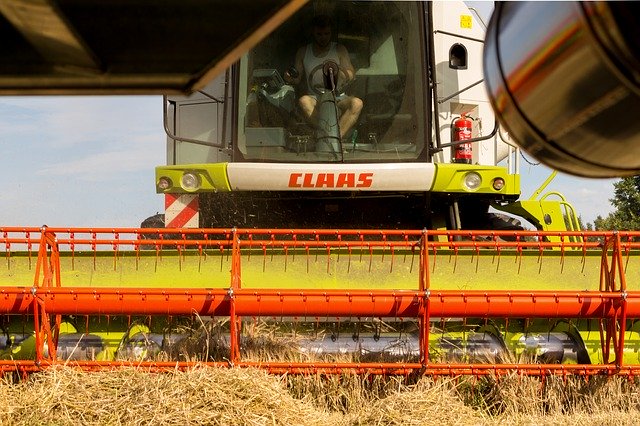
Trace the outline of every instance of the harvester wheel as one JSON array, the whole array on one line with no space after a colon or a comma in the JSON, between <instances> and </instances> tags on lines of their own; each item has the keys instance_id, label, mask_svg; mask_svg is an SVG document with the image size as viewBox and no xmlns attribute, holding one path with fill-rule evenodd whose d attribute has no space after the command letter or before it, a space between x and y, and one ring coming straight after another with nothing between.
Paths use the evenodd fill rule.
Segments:
<instances>
[{"instance_id":1,"label":"harvester wheel","mask_svg":"<svg viewBox=\"0 0 640 426\"><path fill-rule=\"evenodd\" d=\"M521 223L521 221L516 218L504 214L498 213L487 213L487 221L490 229L501 230L516 230L520 231L525 230Z\"/></svg>"},{"instance_id":2,"label":"harvester wheel","mask_svg":"<svg viewBox=\"0 0 640 426\"><path fill-rule=\"evenodd\" d=\"M524 230L521 221L516 218L504 214L498 213L487 213L486 216L487 229L502 231L520 231ZM501 238L507 241L513 241L516 239L514 237L506 236L501 236Z\"/></svg>"},{"instance_id":3,"label":"harvester wheel","mask_svg":"<svg viewBox=\"0 0 640 426\"><path fill-rule=\"evenodd\" d=\"M156 214L154 215L149 217L144 220L141 224L141 228L164 228L165 226L165 219L164 214ZM143 237L144 239L144 235L143 233Z\"/></svg>"},{"instance_id":4,"label":"harvester wheel","mask_svg":"<svg viewBox=\"0 0 640 426\"><path fill-rule=\"evenodd\" d=\"M156 228L160 229L165 228L165 214L156 214L145 219L141 224L140 228ZM146 240L157 240L161 238L161 235L157 233L141 233L141 239ZM139 247L144 250L151 250L157 248L152 244L144 244ZM162 238L167 239L178 238L180 237L170 234L163 234ZM161 246L164 248L169 248L172 246Z\"/></svg>"}]
</instances>

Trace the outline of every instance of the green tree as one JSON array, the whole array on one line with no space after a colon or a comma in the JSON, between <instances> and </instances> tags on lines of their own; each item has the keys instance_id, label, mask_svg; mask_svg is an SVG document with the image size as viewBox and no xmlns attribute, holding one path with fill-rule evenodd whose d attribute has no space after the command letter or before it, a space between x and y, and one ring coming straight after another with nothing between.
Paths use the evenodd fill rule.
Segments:
<instances>
[{"instance_id":1,"label":"green tree","mask_svg":"<svg viewBox=\"0 0 640 426\"><path fill-rule=\"evenodd\" d=\"M594 226L595 230L640 230L640 175L623 178L613 184L615 189L613 198L609 200L616 209L606 217L598 216L594 221Z\"/></svg>"}]
</instances>

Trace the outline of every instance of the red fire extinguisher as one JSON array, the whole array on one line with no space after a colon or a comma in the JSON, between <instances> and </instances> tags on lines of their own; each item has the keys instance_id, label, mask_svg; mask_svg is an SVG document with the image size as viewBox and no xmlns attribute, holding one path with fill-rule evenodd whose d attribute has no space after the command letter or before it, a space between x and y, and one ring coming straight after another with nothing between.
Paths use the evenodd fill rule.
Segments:
<instances>
[{"instance_id":1,"label":"red fire extinguisher","mask_svg":"<svg viewBox=\"0 0 640 426\"><path fill-rule=\"evenodd\" d=\"M465 114L462 114L460 118L454 121L453 126L453 142L467 140L472 138L472 123L471 119L467 118ZM453 163L459 163L472 164L472 143L463 143L454 146Z\"/></svg>"}]
</instances>

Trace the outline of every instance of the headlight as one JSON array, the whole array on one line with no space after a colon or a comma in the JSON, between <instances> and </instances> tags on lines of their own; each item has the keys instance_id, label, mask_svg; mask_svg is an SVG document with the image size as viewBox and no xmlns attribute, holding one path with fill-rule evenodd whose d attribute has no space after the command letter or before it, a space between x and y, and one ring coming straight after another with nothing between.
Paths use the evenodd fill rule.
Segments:
<instances>
[{"instance_id":1,"label":"headlight","mask_svg":"<svg viewBox=\"0 0 640 426\"><path fill-rule=\"evenodd\" d=\"M163 176L158 179L158 181L157 185L160 190L166 190L172 187L174 185L173 184L170 178L165 176Z\"/></svg>"},{"instance_id":2,"label":"headlight","mask_svg":"<svg viewBox=\"0 0 640 426\"><path fill-rule=\"evenodd\" d=\"M474 172L468 172L464 177L464 185L468 190L473 191L474 191L479 188L482 182L482 178L481 177L478 173Z\"/></svg>"},{"instance_id":3,"label":"headlight","mask_svg":"<svg viewBox=\"0 0 640 426\"><path fill-rule=\"evenodd\" d=\"M503 178L499 177L494 179L492 185L494 190L499 191L503 189L505 185L505 181Z\"/></svg>"},{"instance_id":4,"label":"headlight","mask_svg":"<svg viewBox=\"0 0 640 426\"><path fill-rule=\"evenodd\" d=\"M189 191L194 191L200 188L200 179L198 175L192 172L185 172L181 178L181 185L184 190Z\"/></svg>"}]
</instances>

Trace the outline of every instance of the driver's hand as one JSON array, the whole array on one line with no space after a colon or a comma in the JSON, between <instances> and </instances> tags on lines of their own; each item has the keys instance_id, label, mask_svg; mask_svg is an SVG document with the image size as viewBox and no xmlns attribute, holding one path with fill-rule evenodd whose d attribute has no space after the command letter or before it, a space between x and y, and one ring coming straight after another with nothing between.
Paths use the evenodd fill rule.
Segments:
<instances>
[{"instance_id":1,"label":"driver's hand","mask_svg":"<svg viewBox=\"0 0 640 426\"><path fill-rule=\"evenodd\" d=\"M353 79L354 76L352 75L350 76L348 71L340 67L339 70L339 74L341 81L342 79L343 84L345 84L349 82Z\"/></svg>"},{"instance_id":2,"label":"driver's hand","mask_svg":"<svg viewBox=\"0 0 640 426\"><path fill-rule=\"evenodd\" d=\"M283 75L286 82L291 84L296 83L296 79L297 79L299 75L298 71L295 67L291 67L285 71Z\"/></svg>"}]
</instances>

